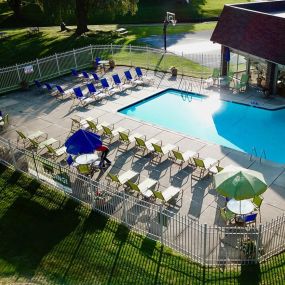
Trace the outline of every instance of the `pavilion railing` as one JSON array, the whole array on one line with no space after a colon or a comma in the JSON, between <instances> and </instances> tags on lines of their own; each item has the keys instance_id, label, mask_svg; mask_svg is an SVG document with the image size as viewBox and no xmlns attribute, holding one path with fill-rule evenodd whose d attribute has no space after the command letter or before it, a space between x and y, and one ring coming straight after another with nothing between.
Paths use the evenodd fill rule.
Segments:
<instances>
[{"instance_id":1,"label":"pavilion railing","mask_svg":"<svg viewBox=\"0 0 285 285\"><path fill-rule=\"evenodd\" d=\"M36 179L62 192L76 200L89 206L95 211L123 223L131 229L165 245L188 257L192 260L203 265L215 266L233 264L257 263L265 260L285 250L285 216L280 216L270 222L254 227L244 227L222 226L202 224L198 220L183 216L163 206L140 199L100 181L95 181L90 178L79 174L71 168L67 168L29 151L20 148L12 142L0 137L0 162L32 176Z\"/></svg>"},{"instance_id":2,"label":"pavilion railing","mask_svg":"<svg viewBox=\"0 0 285 285\"><path fill-rule=\"evenodd\" d=\"M183 54L177 55L170 53L166 53L162 50L148 47L139 46L101 45L90 45L83 48L75 49L43 58L4 68L0 68L0 94L9 91L15 90L20 88L22 83L33 84L35 80L45 81L54 78L70 73L71 68L81 69L86 68L92 68L92 62L98 57L105 59L113 58L117 65L138 66L152 70L168 72L171 66L175 66L178 70L178 74L201 78L205 78L212 74L212 67L220 67L220 55L215 54L207 55L200 54L188 55Z\"/></svg>"}]
</instances>

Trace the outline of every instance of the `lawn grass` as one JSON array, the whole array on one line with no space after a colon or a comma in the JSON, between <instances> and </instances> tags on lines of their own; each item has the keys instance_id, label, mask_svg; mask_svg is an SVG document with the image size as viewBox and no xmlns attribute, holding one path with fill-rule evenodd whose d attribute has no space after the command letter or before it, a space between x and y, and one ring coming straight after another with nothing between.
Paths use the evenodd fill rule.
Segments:
<instances>
[{"instance_id":1,"label":"lawn grass","mask_svg":"<svg viewBox=\"0 0 285 285\"><path fill-rule=\"evenodd\" d=\"M50 189L34 180L0 165L0 283L7 284L24 282L33 282L33 284L193 284L248 284L252 285L263 284L283 284L285 254L281 254L262 264L228 268L204 268L177 254L155 242L143 236L134 233L127 228L98 214L68 198L61 193Z\"/></svg>"},{"instance_id":2,"label":"lawn grass","mask_svg":"<svg viewBox=\"0 0 285 285\"><path fill-rule=\"evenodd\" d=\"M124 37L118 36L114 31L119 27L116 25L97 25L93 26L89 26L90 30L85 36L76 37L74 33L75 27L70 27L70 31L66 32L60 32L58 27L46 27L40 28L41 34L30 36L26 28L22 28L6 30L8 37L0 43L0 67L27 62L39 58L70 50L76 48L84 47L91 44L110 44L110 43L122 45L143 45L139 40L143 37L162 34L162 25L142 26L128 26L129 34ZM174 65L178 67L183 66L184 74L198 76L201 69L199 65L190 61L177 56L167 56L163 57L159 54L148 57L144 54L138 54L135 58L136 62L132 63L143 67L147 67L146 58L151 66L156 66L158 70L164 70ZM182 24L175 27L169 26L168 30L168 34L191 32L213 29L217 23L212 23L188 24ZM113 58L122 64L130 62L129 54L123 49L118 53ZM202 70L207 73L209 69L205 68Z\"/></svg>"}]
</instances>

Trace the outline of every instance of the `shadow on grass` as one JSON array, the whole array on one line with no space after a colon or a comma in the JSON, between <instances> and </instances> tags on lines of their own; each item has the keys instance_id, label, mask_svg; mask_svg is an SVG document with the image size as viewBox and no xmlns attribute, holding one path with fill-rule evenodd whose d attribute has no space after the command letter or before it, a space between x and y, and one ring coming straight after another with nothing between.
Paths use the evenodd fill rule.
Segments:
<instances>
[{"instance_id":1,"label":"shadow on grass","mask_svg":"<svg viewBox=\"0 0 285 285\"><path fill-rule=\"evenodd\" d=\"M255 265L231 266L222 268L214 267L203 267L180 255L154 241L132 232L128 228L94 212L89 208L81 206L74 201L44 187L39 187L33 195L22 195L18 189L14 195L18 194L17 198L6 211L1 211L0 222L0 265L4 264L8 269L0 267L0 277L25 278L36 282L41 280L36 278L45 278L46 283L61 284L181 284L254 284L274 284L281 285L284 279L284 263L285 254L278 255L263 263ZM32 179L27 179L24 191L28 191L29 186L36 188ZM12 178L14 172L7 170ZM0 202L0 211L4 208ZM9 267L13 267L13 271L8 271ZM4 180L0 175L0 183ZM20 187L18 182L15 188Z\"/></svg>"},{"instance_id":2,"label":"shadow on grass","mask_svg":"<svg viewBox=\"0 0 285 285\"><path fill-rule=\"evenodd\" d=\"M43 197L37 197L38 202L22 197L18 197L12 205L0 219L0 230L1 234L0 253L1 258L13 265L17 272L22 276L29 278L33 277L36 270L43 257L50 252L50 250L70 233L77 225L79 221L76 211L77 204L68 199L64 207L60 209L54 207L54 203Z\"/></svg>"},{"instance_id":3,"label":"shadow on grass","mask_svg":"<svg viewBox=\"0 0 285 285\"><path fill-rule=\"evenodd\" d=\"M252 285L256 285L260 284L260 274L261 276L260 265L258 264L249 264L245 265L242 265L241 268L241 273L239 279L240 284L244 285L249 284L249 277L250 279L250 284Z\"/></svg>"},{"instance_id":4,"label":"shadow on grass","mask_svg":"<svg viewBox=\"0 0 285 285\"><path fill-rule=\"evenodd\" d=\"M79 37L76 35L74 30L62 33L54 31L50 31L46 32L44 29L39 33L32 36L28 34L27 30L23 29L24 30L17 31L6 40L1 43L0 51L1 55L0 62L0 66L6 66L18 63L18 64L38 58L52 55L56 53L69 51L73 48L78 48L85 47L91 44L111 44L117 37L112 31L91 31ZM16 46L20 47L17 49L13 48Z\"/></svg>"}]
</instances>

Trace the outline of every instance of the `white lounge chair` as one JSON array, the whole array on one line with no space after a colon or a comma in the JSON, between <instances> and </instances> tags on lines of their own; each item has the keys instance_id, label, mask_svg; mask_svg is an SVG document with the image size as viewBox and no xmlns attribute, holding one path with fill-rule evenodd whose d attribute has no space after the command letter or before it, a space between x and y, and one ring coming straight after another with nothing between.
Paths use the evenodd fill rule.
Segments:
<instances>
[{"instance_id":1,"label":"white lounge chair","mask_svg":"<svg viewBox=\"0 0 285 285\"><path fill-rule=\"evenodd\" d=\"M180 194L178 193L182 193L183 192L182 189L173 186L169 186L169 187L160 191L153 191L154 196L158 199L162 201L163 203L167 203Z\"/></svg>"},{"instance_id":2,"label":"white lounge chair","mask_svg":"<svg viewBox=\"0 0 285 285\"><path fill-rule=\"evenodd\" d=\"M139 175L140 174L136 172L131 170L128 170L128 171L120 175L113 174L109 172L108 173L106 177L107 178L111 180L111 182L112 182L116 183L118 187L123 185L128 181Z\"/></svg>"},{"instance_id":3,"label":"white lounge chair","mask_svg":"<svg viewBox=\"0 0 285 285\"><path fill-rule=\"evenodd\" d=\"M149 198L153 196L153 192L150 189L154 187L159 182L156 180L154 180L150 178L145 179L145 180L138 184L133 182L129 180L127 183L131 189L138 192L143 196L147 198Z\"/></svg>"}]
</instances>

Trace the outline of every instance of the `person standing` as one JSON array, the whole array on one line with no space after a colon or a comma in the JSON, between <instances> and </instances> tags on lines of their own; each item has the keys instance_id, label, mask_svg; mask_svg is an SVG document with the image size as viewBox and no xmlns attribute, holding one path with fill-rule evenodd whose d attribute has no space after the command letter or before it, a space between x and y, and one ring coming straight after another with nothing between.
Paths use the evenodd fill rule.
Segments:
<instances>
[{"instance_id":1,"label":"person standing","mask_svg":"<svg viewBox=\"0 0 285 285\"><path fill-rule=\"evenodd\" d=\"M96 151L100 151L102 152L100 161L99 166L99 168L104 168L106 167L105 163L106 161L106 164L110 165L111 163L111 162L107 157L107 156L109 152L110 151L108 147L104 145L102 145L97 148L96 147Z\"/></svg>"}]
</instances>

